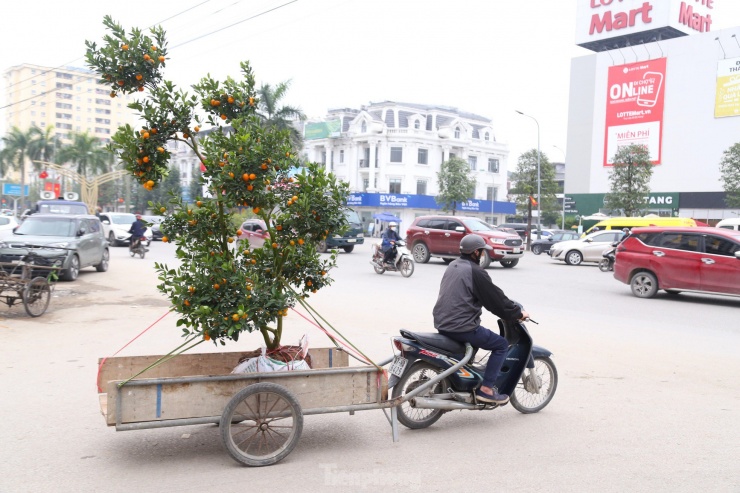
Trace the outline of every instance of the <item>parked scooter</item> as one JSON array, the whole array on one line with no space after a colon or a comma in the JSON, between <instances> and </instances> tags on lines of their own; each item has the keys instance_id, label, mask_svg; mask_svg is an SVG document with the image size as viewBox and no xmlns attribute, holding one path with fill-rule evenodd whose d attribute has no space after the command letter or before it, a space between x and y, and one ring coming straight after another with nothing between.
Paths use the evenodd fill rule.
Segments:
<instances>
[{"instance_id":1,"label":"parked scooter","mask_svg":"<svg viewBox=\"0 0 740 493\"><path fill-rule=\"evenodd\" d=\"M373 244L373 255L370 263L372 264L377 274L382 274L387 271L395 272L396 271L400 272L403 277L410 277L414 271L414 263L409 251L405 247L406 243L402 240L397 240L393 248L393 262L384 262L384 254L379 244Z\"/></svg>"},{"instance_id":2,"label":"parked scooter","mask_svg":"<svg viewBox=\"0 0 740 493\"><path fill-rule=\"evenodd\" d=\"M412 394L398 409L398 420L405 426L412 429L425 428L437 421L444 412L451 410L484 410L495 409L499 405L477 401L474 391L481 385L489 351L476 361L472 345L460 343L438 333L416 333L400 330L401 336L393 338L394 347L399 350L389 369L389 388L393 388L392 397L396 398ZM557 388L558 376L549 351L533 344L532 338L522 321L506 322L499 319L498 324L502 336L506 338L510 345L502 368L495 384L499 393L510 395L510 402L515 409L525 414L538 412L550 402Z\"/></svg>"},{"instance_id":3,"label":"parked scooter","mask_svg":"<svg viewBox=\"0 0 740 493\"><path fill-rule=\"evenodd\" d=\"M619 242L612 242L612 248L603 252L603 259L599 263L599 268L602 272L606 272L613 271L614 269L615 256L616 248Z\"/></svg>"}]
</instances>

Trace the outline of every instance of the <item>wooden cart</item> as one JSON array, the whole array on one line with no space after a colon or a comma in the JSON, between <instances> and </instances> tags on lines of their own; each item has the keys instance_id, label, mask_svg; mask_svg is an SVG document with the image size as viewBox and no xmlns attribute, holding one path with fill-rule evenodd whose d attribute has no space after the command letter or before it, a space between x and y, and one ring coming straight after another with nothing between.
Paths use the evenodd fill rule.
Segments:
<instances>
[{"instance_id":1,"label":"wooden cart","mask_svg":"<svg viewBox=\"0 0 740 493\"><path fill-rule=\"evenodd\" d=\"M394 440L397 440L396 402L387 400L387 380L385 372L374 366L349 367L347 352L333 349L310 349L312 370L237 374L230 373L246 353L239 352L192 354L183 354L147 371L144 378L138 378L121 385L123 381L158 360L161 356L116 357L102 360L99 377L101 411L108 425L119 431L211 423L219 424L224 445L234 459L245 465L258 466L273 464L288 455L297 443L302 430L304 415L391 408L391 423ZM378 366L388 365L390 358Z\"/></svg>"},{"instance_id":2,"label":"wooden cart","mask_svg":"<svg viewBox=\"0 0 740 493\"><path fill-rule=\"evenodd\" d=\"M19 260L11 262L0 262L0 301L10 307L17 302L22 302L26 313L32 317L38 317L45 313L49 304L54 283L49 279L54 279L61 267L65 253L60 254L52 266L39 265L35 262L40 259L46 260L50 258L38 255L35 249L42 249L46 247L23 247L26 252Z\"/></svg>"}]
</instances>

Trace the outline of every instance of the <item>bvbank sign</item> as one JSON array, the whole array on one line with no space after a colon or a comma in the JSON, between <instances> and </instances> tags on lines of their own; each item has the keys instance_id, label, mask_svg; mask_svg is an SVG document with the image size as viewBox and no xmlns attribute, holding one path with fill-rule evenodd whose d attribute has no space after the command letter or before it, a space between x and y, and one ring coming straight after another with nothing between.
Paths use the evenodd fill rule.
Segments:
<instances>
[{"instance_id":1,"label":"bvbank sign","mask_svg":"<svg viewBox=\"0 0 740 493\"><path fill-rule=\"evenodd\" d=\"M441 207L432 196L403 194L350 193L347 202L347 206L352 207L372 207L386 209L410 208L417 209L426 209L439 210ZM515 214L516 210L516 204L509 202L505 202L470 199L457 204L456 211L503 214Z\"/></svg>"},{"instance_id":2,"label":"bvbank sign","mask_svg":"<svg viewBox=\"0 0 740 493\"><path fill-rule=\"evenodd\" d=\"M713 16L715 3L723 0L578 0L576 30L576 45L596 51L607 49L613 49L616 45L622 47L651 41L650 34L654 32L656 39L667 39L697 33L710 31L714 21Z\"/></svg>"}]
</instances>

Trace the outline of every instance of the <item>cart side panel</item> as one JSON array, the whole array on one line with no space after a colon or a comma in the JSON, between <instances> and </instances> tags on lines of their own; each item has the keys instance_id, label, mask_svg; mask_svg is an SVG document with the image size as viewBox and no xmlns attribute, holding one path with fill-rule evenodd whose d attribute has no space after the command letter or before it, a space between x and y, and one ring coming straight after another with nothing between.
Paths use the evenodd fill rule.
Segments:
<instances>
[{"instance_id":1,"label":"cart side panel","mask_svg":"<svg viewBox=\"0 0 740 493\"><path fill-rule=\"evenodd\" d=\"M371 371L360 373L323 373L299 376L292 375L288 372L281 372L278 378L262 378L258 377L235 380L198 379L192 382L161 383L143 386L124 386L121 390L122 403L121 414L121 423L161 421L176 419L220 416L229 400L239 391L251 384L263 381L269 381L283 386L293 392L304 410L355 404L365 404L379 402L387 397L387 381L382 373ZM113 426L116 422L116 398L118 381L107 384L107 424Z\"/></svg>"},{"instance_id":2,"label":"cart side panel","mask_svg":"<svg viewBox=\"0 0 740 493\"><path fill-rule=\"evenodd\" d=\"M259 355L260 351L232 352L182 354L145 372L142 376L146 378L162 378L204 375L227 375L236 367L240 359L244 357L251 357ZM116 380L126 380L158 360L163 356L155 355L153 356L140 356L101 358L98 363L102 365L99 374L99 384L103 387L105 382ZM348 366L348 354L336 348L316 348L309 351L312 362L312 368L316 369Z\"/></svg>"}]
</instances>

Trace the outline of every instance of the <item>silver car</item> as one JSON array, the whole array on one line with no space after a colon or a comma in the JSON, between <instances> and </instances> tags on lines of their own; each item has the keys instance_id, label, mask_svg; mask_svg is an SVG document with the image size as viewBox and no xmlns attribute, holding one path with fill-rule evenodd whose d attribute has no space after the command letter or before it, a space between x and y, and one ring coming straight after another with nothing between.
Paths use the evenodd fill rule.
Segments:
<instances>
[{"instance_id":1,"label":"silver car","mask_svg":"<svg viewBox=\"0 0 740 493\"><path fill-rule=\"evenodd\" d=\"M563 241L552 246L550 251L552 259L563 261L569 265L578 265L584 262L598 262L603 259L602 255L604 251L612 247L612 243L620 241L625 232L609 230L592 233L583 238L576 240Z\"/></svg>"},{"instance_id":2,"label":"silver car","mask_svg":"<svg viewBox=\"0 0 740 493\"><path fill-rule=\"evenodd\" d=\"M61 279L67 281L75 281L81 268L93 266L100 272L107 271L109 263L108 243L104 237L102 225L97 217L88 215L64 215L60 214L46 215L36 214L27 217L10 238L0 241L0 262L13 262L21 259L28 251L28 247L46 247L35 252L44 258L47 266L53 266L61 259Z\"/></svg>"}]
</instances>

